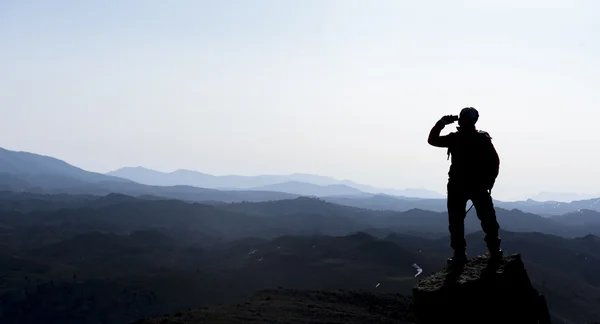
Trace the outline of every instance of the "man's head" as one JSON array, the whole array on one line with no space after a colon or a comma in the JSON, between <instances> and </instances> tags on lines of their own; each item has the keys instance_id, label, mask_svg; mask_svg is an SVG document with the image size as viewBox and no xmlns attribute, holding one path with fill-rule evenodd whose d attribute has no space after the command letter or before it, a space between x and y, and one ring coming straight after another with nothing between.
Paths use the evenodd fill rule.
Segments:
<instances>
[{"instance_id":1,"label":"man's head","mask_svg":"<svg viewBox=\"0 0 600 324\"><path fill-rule=\"evenodd\" d=\"M460 127L464 127L468 128L470 127L474 127L479 117L478 111L475 108L471 107L467 107L463 109L462 109L459 115L459 118L458 123Z\"/></svg>"}]
</instances>

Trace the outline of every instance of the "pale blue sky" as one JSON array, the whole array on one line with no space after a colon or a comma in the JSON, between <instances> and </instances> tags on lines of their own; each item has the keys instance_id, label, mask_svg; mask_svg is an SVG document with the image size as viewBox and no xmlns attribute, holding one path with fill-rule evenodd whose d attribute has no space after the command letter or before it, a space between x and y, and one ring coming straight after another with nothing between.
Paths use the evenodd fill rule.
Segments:
<instances>
[{"instance_id":1,"label":"pale blue sky","mask_svg":"<svg viewBox=\"0 0 600 324\"><path fill-rule=\"evenodd\" d=\"M0 0L0 147L51 155L89 170L105 172L124 166L144 166L164 171L186 168L214 174L316 173L385 187L424 187L444 193L448 164L445 151L428 146L425 139L433 123L444 114L457 113L463 106L474 106L481 112L479 127L490 132L501 156L501 172L494 195L499 199L513 199L543 191L600 193L600 153L596 128L600 119L600 1L511 1L291 0L186 1L124 0L52 1Z\"/></svg>"}]
</instances>

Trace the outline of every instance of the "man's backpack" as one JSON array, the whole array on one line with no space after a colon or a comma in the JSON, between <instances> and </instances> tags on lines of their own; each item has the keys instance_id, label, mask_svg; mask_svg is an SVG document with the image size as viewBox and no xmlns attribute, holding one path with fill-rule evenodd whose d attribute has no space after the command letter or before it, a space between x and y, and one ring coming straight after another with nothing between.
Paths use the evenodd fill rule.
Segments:
<instances>
[{"instance_id":1,"label":"man's backpack","mask_svg":"<svg viewBox=\"0 0 600 324\"><path fill-rule=\"evenodd\" d=\"M499 173L499 157L492 142L491 136L486 131L478 131L471 134L466 134L454 133L456 139L453 146L448 147L448 159L452 153L461 155L457 158L453 158L453 164L457 163L458 165L454 167L460 173L467 173L480 182L488 189L492 188Z\"/></svg>"}]
</instances>

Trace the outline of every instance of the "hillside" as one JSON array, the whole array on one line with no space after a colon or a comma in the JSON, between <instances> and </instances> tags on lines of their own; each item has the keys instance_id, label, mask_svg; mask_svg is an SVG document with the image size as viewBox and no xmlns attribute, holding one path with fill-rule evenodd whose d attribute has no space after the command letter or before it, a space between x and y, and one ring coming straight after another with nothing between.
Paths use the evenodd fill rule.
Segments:
<instances>
[{"instance_id":1,"label":"hillside","mask_svg":"<svg viewBox=\"0 0 600 324\"><path fill-rule=\"evenodd\" d=\"M441 212L446 211L446 199L418 199L401 197L378 194L379 195L348 197L323 197L323 199L330 202L359 208L375 210L406 211L413 209L420 209Z\"/></svg>"},{"instance_id":2,"label":"hillside","mask_svg":"<svg viewBox=\"0 0 600 324\"><path fill-rule=\"evenodd\" d=\"M25 152L12 151L0 148L0 174L11 175L29 182L34 185L39 182L46 181L46 183L53 181L65 181L70 186L78 183L93 183L108 182L131 183L131 181L121 178L87 171L69 164L61 160L51 157Z\"/></svg>"},{"instance_id":3,"label":"hillside","mask_svg":"<svg viewBox=\"0 0 600 324\"><path fill-rule=\"evenodd\" d=\"M580 209L580 210L562 215L554 217L553 220L560 223L567 225L592 226L598 226L600 223L600 212L595 210L584 209Z\"/></svg>"}]
</instances>

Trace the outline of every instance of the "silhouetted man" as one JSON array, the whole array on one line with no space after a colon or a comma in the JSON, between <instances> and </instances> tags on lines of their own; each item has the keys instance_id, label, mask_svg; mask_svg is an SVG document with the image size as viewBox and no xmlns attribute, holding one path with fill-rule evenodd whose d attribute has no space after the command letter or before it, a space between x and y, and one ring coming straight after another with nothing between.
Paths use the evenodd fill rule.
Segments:
<instances>
[{"instance_id":1,"label":"silhouetted man","mask_svg":"<svg viewBox=\"0 0 600 324\"><path fill-rule=\"evenodd\" d=\"M454 251L453 257L448 260L451 265L461 265L467 261L466 250L466 242L464 236L464 220L466 216L466 205L469 199L473 202L485 236L486 245L493 259L502 258L501 241L498 235L499 228L491 195L491 191L499 172L499 157L488 133L477 130L475 125L479 117L477 110L471 107L462 109L459 116L448 115L441 118L430 131L428 142L431 146L448 148L448 155L452 157L447 188L447 203L451 246ZM457 131L444 136L439 136L442 128L458 120Z\"/></svg>"}]
</instances>

